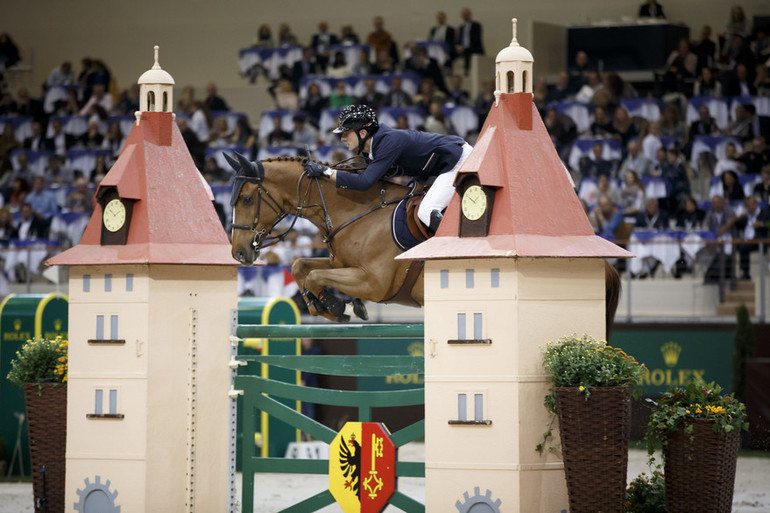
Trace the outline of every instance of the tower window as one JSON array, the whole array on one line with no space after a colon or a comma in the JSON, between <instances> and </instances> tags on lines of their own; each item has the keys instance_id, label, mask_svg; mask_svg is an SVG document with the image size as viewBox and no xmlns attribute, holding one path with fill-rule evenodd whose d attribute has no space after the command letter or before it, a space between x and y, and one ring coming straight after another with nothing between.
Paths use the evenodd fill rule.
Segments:
<instances>
[{"instance_id":1,"label":"tower window","mask_svg":"<svg viewBox=\"0 0 770 513\"><path fill-rule=\"evenodd\" d=\"M90 292L90 275L83 275L82 282L82 286L83 292Z\"/></svg>"},{"instance_id":2,"label":"tower window","mask_svg":"<svg viewBox=\"0 0 770 513\"><path fill-rule=\"evenodd\" d=\"M484 406L485 392L469 394L462 392L457 394L457 418L448 420L448 425L483 426L488 426L492 424L492 421L484 418ZM469 421L468 400L468 396L473 397L473 406L472 419Z\"/></svg>"},{"instance_id":3,"label":"tower window","mask_svg":"<svg viewBox=\"0 0 770 513\"><path fill-rule=\"evenodd\" d=\"M454 345L489 345L492 343L491 339L484 338L484 317L482 312L474 312L472 315L472 325L469 331L468 323L469 318L468 314L462 312L457 314L457 338L448 340L447 343ZM468 338L468 331L472 332L472 338Z\"/></svg>"},{"instance_id":4,"label":"tower window","mask_svg":"<svg viewBox=\"0 0 770 513\"><path fill-rule=\"evenodd\" d=\"M87 413L85 418L94 419L123 419L124 415L118 412L118 389L108 389L108 413L105 413L104 403L105 397L104 393L105 389L101 388L97 388L94 392L94 404L93 413Z\"/></svg>"},{"instance_id":5,"label":"tower window","mask_svg":"<svg viewBox=\"0 0 770 513\"><path fill-rule=\"evenodd\" d=\"M147 110L151 112L155 111L155 95L154 91L149 91L147 94Z\"/></svg>"},{"instance_id":6,"label":"tower window","mask_svg":"<svg viewBox=\"0 0 770 513\"><path fill-rule=\"evenodd\" d=\"M110 322L111 320L111 334L110 338L113 340L117 340L119 338L118 335L118 315L111 315Z\"/></svg>"},{"instance_id":7,"label":"tower window","mask_svg":"<svg viewBox=\"0 0 770 513\"><path fill-rule=\"evenodd\" d=\"M525 92L528 92L527 83L527 72L525 69L522 73L522 85L521 90Z\"/></svg>"},{"instance_id":8,"label":"tower window","mask_svg":"<svg viewBox=\"0 0 770 513\"><path fill-rule=\"evenodd\" d=\"M109 413L113 415L117 413L117 409L118 389L109 389Z\"/></svg>"},{"instance_id":9,"label":"tower window","mask_svg":"<svg viewBox=\"0 0 770 513\"><path fill-rule=\"evenodd\" d=\"M449 271L447 270L441 270L440 273L440 286L443 290L444 289L449 287Z\"/></svg>"},{"instance_id":10,"label":"tower window","mask_svg":"<svg viewBox=\"0 0 770 513\"><path fill-rule=\"evenodd\" d=\"M111 292L112 288L112 275L110 274L106 274L104 278L104 288L105 292Z\"/></svg>"},{"instance_id":11,"label":"tower window","mask_svg":"<svg viewBox=\"0 0 770 513\"><path fill-rule=\"evenodd\" d=\"M466 288L474 288L474 270L472 269L466 269Z\"/></svg>"},{"instance_id":12,"label":"tower window","mask_svg":"<svg viewBox=\"0 0 770 513\"><path fill-rule=\"evenodd\" d=\"M506 79L507 85L506 83L507 89L507 93L514 93L515 91L515 86L514 75L513 71L508 71L506 75L507 81Z\"/></svg>"},{"instance_id":13,"label":"tower window","mask_svg":"<svg viewBox=\"0 0 770 513\"><path fill-rule=\"evenodd\" d=\"M466 340L466 313L457 313L457 336L458 340Z\"/></svg>"},{"instance_id":14,"label":"tower window","mask_svg":"<svg viewBox=\"0 0 770 513\"><path fill-rule=\"evenodd\" d=\"M100 340L104 339L104 315L97 315L96 322L96 339Z\"/></svg>"},{"instance_id":15,"label":"tower window","mask_svg":"<svg viewBox=\"0 0 770 513\"><path fill-rule=\"evenodd\" d=\"M99 415L103 413L103 389L96 389L95 392L94 410L94 414Z\"/></svg>"},{"instance_id":16,"label":"tower window","mask_svg":"<svg viewBox=\"0 0 770 513\"><path fill-rule=\"evenodd\" d=\"M467 421L467 394L458 394L458 421Z\"/></svg>"},{"instance_id":17,"label":"tower window","mask_svg":"<svg viewBox=\"0 0 770 513\"><path fill-rule=\"evenodd\" d=\"M491 269L491 287L494 288L499 288L500 278L500 273L499 269Z\"/></svg>"},{"instance_id":18,"label":"tower window","mask_svg":"<svg viewBox=\"0 0 770 513\"><path fill-rule=\"evenodd\" d=\"M169 111L168 102L168 94L167 92L163 92L162 96L163 98L163 112L167 112Z\"/></svg>"},{"instance_id":19,"label":"tower window","mask_svg":"<svg viewBox=\"0 0 770 513\"><path fill-rule=\"evenodd\" d=\"M133 291L133 274L129 273L130 274L126 274L126 291L129 292Z\"/></svg>"}]
</instances>

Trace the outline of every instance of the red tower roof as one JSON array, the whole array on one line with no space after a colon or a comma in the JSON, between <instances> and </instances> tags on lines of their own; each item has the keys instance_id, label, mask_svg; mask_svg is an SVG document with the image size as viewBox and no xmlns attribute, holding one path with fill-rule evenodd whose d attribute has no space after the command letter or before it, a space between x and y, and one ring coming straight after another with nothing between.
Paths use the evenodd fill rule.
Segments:
<instances>
[{"instance_id":1,"label":"red tower roof","mask_svg":"<svg viewBox=\"0 0 770 513\"><path fill-rule=\"evenodd\" d=\"M131 264L142 263L171 264L238 265L230 253L230 243L212 203L213 197L210 189L195 166L171 112L142 112L140 122L133 126L118 160L99 185L100 190L105 187L116 187L121 198L135 200L126 245L101 245L102 207L97 204L79 245L49 259L47 265Z\"/></svg>"},{"instance_id":2,"label":"red tower roof","mask_svg":"<svg viewBox=\"0 0 770 513\"><path fill-rule=\"evenodd\" d=\"M633 255L615 244L595 235L574 190L567 172L556 151L529 93L501 94L498 104L492 107L472 153L460 169L460 173L477 173L482 184L497 187L489 231L487 237L459 237L460 198L456 192L447 209L442 222L435 236L397 257L401 259L434 259L500 257L629 257Z\"/></svg>"}]
</instances>

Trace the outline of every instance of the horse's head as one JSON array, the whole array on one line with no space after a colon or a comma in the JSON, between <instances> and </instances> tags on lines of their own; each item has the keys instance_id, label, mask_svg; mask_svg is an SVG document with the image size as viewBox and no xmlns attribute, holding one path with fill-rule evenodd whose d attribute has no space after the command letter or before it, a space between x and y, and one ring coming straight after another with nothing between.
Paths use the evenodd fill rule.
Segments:
<instances>
[{"instance_id":1,"label":"horse's head","mask_svg":"<svg viewBox=\"0 0 770 513\"><path fill-rule=\"evenodd\" d=\"M264 186L265 171L261 162L251 162L242 155L236 153L237 161L225 154L226 159L235 171L231 201L233 213L232 230L232 256L239 262L245 265L251 265L259 255L260 250L274 225L286 216L280 203Z\"/></svg>"}]
</instances>

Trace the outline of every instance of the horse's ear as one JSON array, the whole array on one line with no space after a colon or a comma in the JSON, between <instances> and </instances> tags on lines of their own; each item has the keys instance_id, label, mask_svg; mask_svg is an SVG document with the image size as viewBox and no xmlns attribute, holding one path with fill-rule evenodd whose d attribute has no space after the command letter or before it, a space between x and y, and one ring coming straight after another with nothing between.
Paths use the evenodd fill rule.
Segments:
<instances>
[{"instance_id":1,"label":"horse's ear","mask_svg":"<svg viewBox=\"0 0 770 513\"><path fill-rule=\"evenodd\" d=\"M236 173L237 175L241 170L241 165L236 160L231 157L225 152L222 153L224 157L227 162Z\"/></svg>"},{"instance_id":2,"label":"horse's ear","mask_svg":"<svg viewBox=\"0 0 770 513\"><path fill-rule=\"evenodd\" d=\"M264 178L264 172L259 164L248 160L245 156L237 152L233 152L238 159L239 164L240 162L241 173L245 176L253 178L260 180Z\"/></svg>"}]
</instances>

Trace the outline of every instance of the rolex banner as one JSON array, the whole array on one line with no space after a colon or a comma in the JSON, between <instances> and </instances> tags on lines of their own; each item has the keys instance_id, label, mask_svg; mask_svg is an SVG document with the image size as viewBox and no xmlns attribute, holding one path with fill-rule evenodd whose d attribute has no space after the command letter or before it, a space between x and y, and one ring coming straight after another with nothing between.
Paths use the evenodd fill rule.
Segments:
<instances>
[{"instance_id":1,"label":"rolex banner","mask_svg":"<svg viewBox=\"0 0 770 513\"><path fill-rule=\"evenodd\" d=\"M382 423L366 422L347 422L331 443L329 451L329 490L345 513L379 513L384 509L397 486L395 471L397 452L386 427Z\"/></svg>"},{"instance_id":2,"label":"rolex banner","mask_svg":"<svg viewBox=\"0 0 770 513\"><path fill-rule=\"evenodd\" d=\"M695 330L675 330L641 329L637 331L627 331L619 329L613 333L611 345L621 348L646 366L647 370L643 378L644 395L650 397L659 395L672 385L676 386L683 385L693 380L702 379L707 382L714 381L727 390L731 388L733 346L734 342L734 326L727 325L722 328Z\"/></svg>"}]
</instances>

